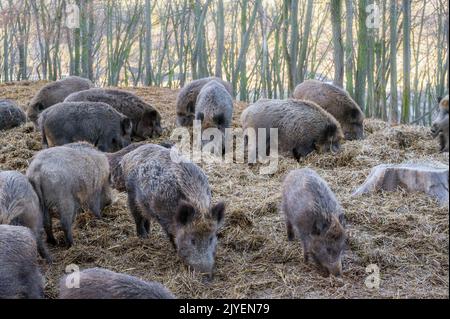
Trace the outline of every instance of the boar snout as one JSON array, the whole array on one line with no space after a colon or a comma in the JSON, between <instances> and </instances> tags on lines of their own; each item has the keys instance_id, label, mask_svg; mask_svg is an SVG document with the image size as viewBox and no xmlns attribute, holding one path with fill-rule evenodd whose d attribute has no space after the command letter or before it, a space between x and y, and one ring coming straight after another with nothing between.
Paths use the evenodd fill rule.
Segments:
<instances>
[{"instance_id":1,"label":"boar snout","mask_svg":"<svg viewBox=\"0 0 450 319\"><path fill-rule=\"evenodd\" d=\"M332 264L330 264L327 268L328 272L335 277L342 277L342 263L340 260L336 262Z\"/></svg>"}]
</instances>

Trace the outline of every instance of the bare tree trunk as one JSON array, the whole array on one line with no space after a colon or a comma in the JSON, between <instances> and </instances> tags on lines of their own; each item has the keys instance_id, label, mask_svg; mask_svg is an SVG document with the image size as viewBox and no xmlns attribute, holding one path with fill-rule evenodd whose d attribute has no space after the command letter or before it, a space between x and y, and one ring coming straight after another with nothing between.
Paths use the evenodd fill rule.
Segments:
<instances>
[{"instance_id":1,"label":"bare tree trunk","mask_svg":"<svg viewBox=\"0 0 450 319\"><path fill-rule=\"evenodd\" d=\"M333 53L335 73L334 78L334 84L340 87L343 87L344 73L344 53L342 41L341 21L342 13L341 6L342 8L342 0L331 0L331 19L332 23L333 43Z\"/></svg>"},{"instance_id":2,"label":"bare tree trunk","mask_svg":"<svg viewBox=\"0 0 450 319\"><path fill-rule=\"evenodd\" d=\"M223 58L225 47L225 26L224 11L224 7L223 0L218 0L217 11L217 44L216 55L215 76L221 78L222 78L222 66Z\"/></svg>"},{"instance_id":3,"label":"bare tree trunk","mask_svg":"<svg viewBox=\"0 0 450 319\"><path fill-rule=\"evenodd\" d=\"M345 0L346 8L346 37L345 54L346 52L345 61L346 88L346 89L352 97L354 96L353 75L353 61L354 57L353 50L353 0Z\"/></svg>"},{"instance_id":4,"label":"bare tree trunk","mask_svg":"<svg viewBox=\"0 0 450 319\"><path fill-rule=\"evenodd\" d=\"M152 58L151 54L152 50L152 23L151 19L152 11L151 0L145 0L145 85L148 86L152 85L152 63L151 58Z\"/></svg>"},{"instance_id":5,"label":"bare tree trunk","mask_svg":"<svg viewBox=\"0 0 450 319\"><path fill-rule=\"evenodd\" d=\"M411 19L411 0L403 0L403 10L404 14L403 19L403 88L402 111L402 123L408 123L410 119L410 83L411 61L410 63L411 56L410 47L411 43L410 39Z\"/></svg>"},{"instance_id":6,"label":"bare tree trunk","mask_svg":"<svg viewBox=\"0 0 450 319\"><path fill-rule=\"evenodd\" d=\"M358 45L357 68L356 72L355 95L355 99L356 103L360 106L363 111L365 110L366 80L367 80L367 63L368 41L366 21L367 17L366 6L367 8L367 0L358 0L358 24L359 28L358 35Z\"/></svg>"},{"instance_id":7,"label":"bare tree trunk","mask_svg":"<svg viewBox=\"0 0 450 319\"><path fill-rule=\"evenodd\" d=\"M397 24L397 0L391 0L390 3L390 59L391 79L390 83L391 95L391 122L395 124L398 123L398 102L397 79Z\"/></svg>"},{"instance_id":8,"label":"bare tree trunk","mask_svg":"<svg viewBox=\"0 0 450 319\"><path fill-rule=\"evenodd\" d=\"M306 60L309 38L311 31L312 16L313 6L313 0L308 0L307 4L306 15L305 23L304 24L302 41L300 47L299 53L298 68L298 78L299 84L305 80L305 75L307 71L305 66L307 65Z\"/></svg>"}]
</instances>

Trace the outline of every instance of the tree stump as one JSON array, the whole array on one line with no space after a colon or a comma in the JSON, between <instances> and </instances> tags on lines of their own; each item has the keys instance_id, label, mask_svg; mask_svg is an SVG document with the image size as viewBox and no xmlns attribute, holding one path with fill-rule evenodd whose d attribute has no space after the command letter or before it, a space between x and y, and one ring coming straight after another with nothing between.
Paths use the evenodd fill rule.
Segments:
<instances>
[{"instance_id":1,"label":"tree stump","mask_svg":"<svg viewBox=\"0 0 450 319\"><path fill-rule=\"evenodd\" d=\"M390 191L395 191L399 187L409 192L423 192L435 198L444 206L449 204L449 168L447 165L430 163L407 163L405 164L384 164L374 167L365 182L354 192L352 196L356 196L372 192L376 192L381 190Z\"/></svg>"}]
</instances>

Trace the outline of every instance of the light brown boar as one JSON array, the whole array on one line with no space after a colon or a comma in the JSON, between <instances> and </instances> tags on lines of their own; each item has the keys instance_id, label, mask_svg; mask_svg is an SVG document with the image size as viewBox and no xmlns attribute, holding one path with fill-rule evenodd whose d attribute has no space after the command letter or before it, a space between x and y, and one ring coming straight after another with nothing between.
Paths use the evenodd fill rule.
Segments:
<instances>
[{"instance_id":1,"label":"light brown boar","mask_svg":"<svg viewBox=\"0 0 450 319\"><path fill-rule=\"evenodd\" d=\"M20 226L0 225L0 299L39 299L44 298L44 280L38 266L38 262L37 247L34 235L29 228Z\"/></svg>"},{"instance_id":2,"label":"light brown boar","mask_svg":"<svg viewBox=\"0 0 450 319\"><path fill-rule=\"evenodd\" d=\"M43 218L39 199L34 190L27 177L20 173L15 171L0 171L0 224L15 225L20 225L30 228L33 232L36 238L38 250L41 256L47 260L47 262L51 262L51 257L43 240Z\"/></svg>"},{"instance_id":3,"label":"light brown boar","mask_svg":"<svg viewBox=\"0 0 450 319\"><path fill-rule=\"evenodd\" d=\"M29 103L27 109L27 113L28 119L36 125L40 113L51 106L64 101L66 97L75 92L89 89L93 87L93 83L89 80L78 76L70 76L60 80L49 83L40 89Z\"/></svg>"},{"instance_id":4,"label":"light brown boar","mask_svg":"<svg viewBox=\"0 0 450 319\"><path fill-rule=\"evenodd\" d=\"M289 100L275 100L261 99L244 110L241 116L241 122L244 130L249 129L255 129L255 133L258 134L258 128L266 129L266 135L268 136L270 128L278 128L278 145L280 153L287 155L292 155L298 160L303 157L316 150L323 152L331 151L336 152L340 149L340 143L343 138L341 127L334 117L314 103L309 101ZM267 144L271 143L267 137Z\"/></svg>"},{"instance_id":5,"label":"light brown boar","mask_svg":"<svg viewBox=\"0 0 450 319\"><path fill-rule=\"evenodd\" d=\"M299 238L303 244L305 261L308 262L310 256L327 275L341 276L342 272L342 266L341 257L344 250L346 238L344 226L344 212L334 195L326 183L317 173L310 169L306 168L292 171L288 174L283 183L282 192L283 196L282 203L282 209L285 215L286 220L287 232L289 241Z\"/></svg>"},{"instance_id":6,"label":"light brown boar","mask_svg":"<svg viewBox=\"0 0 450 319\"><path fill-rule=\"evenodd\" d=\"M88 90L77 92L70 95L65 99L65 102L100 102L108 104L116 110L130 119L132 123L132 137L140 140L160 136L162 132L161 121L161 116L155 108L131 92L115 89L92 88Z\"/></svg>"},{"instance_id":7,"label":"light brown boar","mask_svg":"<svg viewBox=\"0 0 450 319\"><path fill-rule=\"evenodd\" d=\"M219 78L215 77L209 77L195 80L187 84L182 88L178 94L176 103L177 123L178 126L192 126L193 122L195 118L195 110L196 106L197 98L201 90L205 85L214 80L222 84L231 96L233 96L233 89L231 84Z\"/></svg>"},{"instance_id":8,"label":"light brown boar","mask_svg":"<svg viewBox=\"0 0 450 319\"><path fill-rule=\"evenodd\" d=\"M448 95L439 101L439 112L437 118L433 122L431 130L433 137L439 137L440 149L441 152L449 152L449 97Z\"/></svg>"},{"instance_id":9,"label":"light brown boar","mask_svg":"<svg viewBox=\"0 0 450 319\"><path fill-rule=\"evenodd\" d=\"M293 98L301 100L308 100L316 103L336 118L342 128L344 135L347 140L364 139L364 114L356 103L346 91L334 85L315 80L307 80L297 86L293 94Z\"/></svg>"},{"instance_id":10,"label":"light brown boar","mask_svg":"<svg viewBox=\"0 0 450 319\"><path fill-rule=\"evenodd\" d=\"M79 272L79 288L71 288L67 287L67 275L60 280L59 287L59 299L175 299L174 295L164 286L157 282L147 282L135 277L129 275L113 272L106 269L98 268L91 268Z\"/></svg>"},{"instance_id":11,"label":"light brown boar","mask_svg":"<svg viewBox=\"0 0 450 319\"><path fill-rule=\"evenodd\" d=\"M106 155L98 151L91 145L87 143L73 143L40 151L33 158L27 171L27 175L39 198L42 207L44 219L44 228L47 234L47 241L52 244L56 244L52 229L52 217L58 217L65 235L67 247L73 246L72 224L78 212L82 209L89 209L96 217L100 219L102 209L112 203L112 198L109 178L110 174L109 164Z\"/></svg>"},{"instance_id":12,"label":"light brown boar","mask_svg":"<svg viewBox=\"0 0 450 319\"><path fill-rule=\"evenodd\" d=\"M211 202L211 192L207 177L200 167L189 161L178 161L176 150L170 150L159 145L150 144L140 147L124 156L121 165L127 191L129 208L134 218L138 236L146 238L149 232L151 219L158 221L166 233L182 260L196 271L212 276L214 267L217 242L217 232L223 221L225 209L224 203L221 202L213 206Z\"/></svg>"}]
</instances>

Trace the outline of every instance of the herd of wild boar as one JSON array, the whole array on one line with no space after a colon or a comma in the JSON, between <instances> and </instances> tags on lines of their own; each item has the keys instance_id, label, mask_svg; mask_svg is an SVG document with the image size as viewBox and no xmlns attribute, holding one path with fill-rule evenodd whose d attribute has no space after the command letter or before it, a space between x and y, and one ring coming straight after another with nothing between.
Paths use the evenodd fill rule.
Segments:
<instances>
[{"instance_id":1,"label":"herd of wild boar","mask_svg":"<svg viewBox=\"0 0 450 319\"><path fill-rule=\"evenodd\" d=\"M214 204L206 173L198 166L190 161L173 162L171 144L150 144L143 141L162 135L161 115L155 108L132 93L123 90L96 88L88 79L73 76L45 85L27 105L26 114L11 100L0 100L0 130L6 130L23 124L28 118L41 133L43 150L34 155L25 175L14 171L0 171L0 298L44 298L44 281L39 269L39 255L51 265L52 259L46 244L57 245L52 228L52 218L59 219L67 248L77 243L72 234L72 224L80 210L88 210L97 218L102 218L102 210L113 202L112 188L128 193L128 209L135 222L137 237L148 238L151 220L156 220L160 224L181 260L191 269L207 276L211 281L214 272L218 230L224 222L226 204L220 201ZM260 100L246 108L240 117L243 129L277 128L279 132L279 151L298 160L312 152L339 151L342 140L364 139L364 114L347 92L333 85L309 79L296 87L292 100ZM312 260L325 275L341 276L342 272L341 258L346 240L344 211L326 182L312 169L297 169L287 173L282 188L282 209L285 216L288 241L299 238L302 243L305 261ZM190 127L195 119L201 121L203 128L215 127L223 131L231 126L233 110L233 92L231 84L218 78L211 77L193 81L180 90L176 103L176 122L178 126ZM68 288L65 276L60 280L60 298L174 298L173 294L159 283L143 281L135 277L98 268L80 271L80 288ZM442 152L449 150L449 96L440 100L440 112L432 127L432 135L439 138Z\"/></svg>"}]
</instances>

